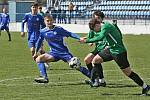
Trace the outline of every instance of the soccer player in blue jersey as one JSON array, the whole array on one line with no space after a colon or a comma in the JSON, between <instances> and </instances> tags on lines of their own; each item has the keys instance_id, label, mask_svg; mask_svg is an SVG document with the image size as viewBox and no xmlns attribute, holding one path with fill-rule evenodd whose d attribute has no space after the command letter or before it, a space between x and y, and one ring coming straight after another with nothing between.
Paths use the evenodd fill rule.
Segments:
<instances>
[{"instance_id":1,"label":"soccer player in blue jersey","mask_svg":"<svg viewBox=\"0 0 150 100\"><path fill-rule=\"evenodd\" d=\"M30 49L32 57L35 51L35 45L39 37L40 33L40 29L45 27L44 21L43 17L39 14L38 13L38 5L37 3L33 3L31 6L31 12L25 14L25 15L22 21L21 32L21 36L23 37L25 36L24 27L25 23L27 23L27 27L28 31L27 29L28 35L28 46ZM41 53L45 51L41 50Z\"/></svg>"},{"instance_id":2,"label":"soccer player in blue jersey","mask_svg":"<svg viewBox=\"0 0 150 100\"><path fill-rule=\"evenodd\" d=\"M35 78L35 81L39 83L48 83L48 79L44 63L47 62L57 62L59 60L63 60L65 62L69 63L73 57L73 56L69 51L67 47L64 43L64 37L69 37L79 40L80 38L77 34L70 32L66 30L59 26L53 25L53 18L50 16L45 16L44 20L46 25L47 26L43 29L41 29L40 33L41 33L38 41L37 42L36 49L34 54L33 57L35 60L38 66L40 73L41 77ZM50 52L48 53L43 54L38 56L38 52L44 39L46 40L50 48Z\"/></svg>"},{"instance_id":3,"label":"soccer player in blue jersey","mask_svg":"<svg viewBox=\"0 0 150 100\"><path fill-rule=\"evenodd\" d=\"M0 16L0 36L1 34L1 30L4 30L5 29L8 35L9 39L8 41L11 41L11 35L9 31L9 26L10 18L6 11L6 8L3 8L3 12Z\"/></svg>"}]
</instances>

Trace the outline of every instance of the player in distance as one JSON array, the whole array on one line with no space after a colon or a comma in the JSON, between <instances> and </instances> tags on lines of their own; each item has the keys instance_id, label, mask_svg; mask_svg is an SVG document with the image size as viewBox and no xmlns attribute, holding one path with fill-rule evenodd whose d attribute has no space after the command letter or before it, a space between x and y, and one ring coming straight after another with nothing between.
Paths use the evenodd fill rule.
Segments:
<instances>
[{"instance_id":1,"label":"player in distance","mask_svg":"<svg viewBox=\"0 0 150 100\"><path fill-rule=\"evenodd\" d=\"M10 19L9 14L8 16L6 8L3 8L3 12L0 16L0 34L1 36L1 31L5 29L7 33L9 38L8 41L11 41L11 35L9 31L9 27Z\"/></svg>"},{"instance_id":2,"label":"player in distance","mask_svg":"<svg viewBox=\"0 0 150 100\"><path fill-rule=\"evenodd\" d=\"M22 21L21 32L21 36L24 37L25 37L24 27L25 23L27 23L27 27L28 39L28 46L30 49L32 57L35 51L35 45L39 37L40 33L40 29L45 27L44 21L43 17L39 14L38 13L38 5L37 3L33 3L31 6L31 12L25 14L25 15ZM41 53L44 52L41 48Z\"/></svg>"}]
</instances>

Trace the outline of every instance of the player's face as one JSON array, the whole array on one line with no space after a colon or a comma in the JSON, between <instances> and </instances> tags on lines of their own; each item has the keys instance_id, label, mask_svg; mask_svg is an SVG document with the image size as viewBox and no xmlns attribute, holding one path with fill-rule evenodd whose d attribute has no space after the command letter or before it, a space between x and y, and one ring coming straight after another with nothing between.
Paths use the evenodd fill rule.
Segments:
<instances>
[{"instance_id":1,"label":"player's face","mask_svg":"<svg viewBox=\"0 0 150 100\"><path fill-rule=\"evenodd\" d=\"M33 13L37 13L38 11L38 7L37 6L33 6L32 5L31 10Z\"/></svg>"},{"instance_id":2,"label":"player's face","mask_svg":"<svg viewBox=\"0 0 150 100\"><path fill-rule=\"evenodd\" d=\"M94 31L97 32L99 32L101 27L101 21L99 21L95 24L94 29Z\"/></svg>"},{"instance_id":3,"label":"player's face","mask_svg":"<svg viewBox=\"0 0 150 100\"><path fill-rule=\"evenodd\" d=\"M3 13L6 13L6 9L4 7L3 9Z\"/></svg>"},{"instance_id":4,"label":"player's face","mask_svg":"<svg viewBox=\"0 0 150 100\"><path fill-rule=\"evenodd\" d=\"M45 18L44 21L46 26L50 28L53 27L53 19L47 18Z\"/></svg>"}]
</instances>

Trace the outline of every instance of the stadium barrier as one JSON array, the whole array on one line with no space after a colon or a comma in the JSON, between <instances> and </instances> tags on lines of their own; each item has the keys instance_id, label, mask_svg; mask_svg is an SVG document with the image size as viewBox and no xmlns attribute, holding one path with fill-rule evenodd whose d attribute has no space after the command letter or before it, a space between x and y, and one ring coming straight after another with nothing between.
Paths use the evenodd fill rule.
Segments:
<instances>
[{"instance_id":1,"label":"stadium barrier","mask_svg":"<svg viewBox=\"0 0 150 100\"><path fill-rule=\"evenodd\" d=\"M119 27L123 34L133 34L137 35L142 34L150 34L150 25L120 25L118 24ZM61 26L67 30L68 30L75 33L88 33L89 31L89 29L88 25L73 24L57 24L55 25ZM21 30L21 23L10 23L9 25L10 31L16 32L20 32ZM26 26L25 29L26 31Z\"/></svg>"}]
</instances>

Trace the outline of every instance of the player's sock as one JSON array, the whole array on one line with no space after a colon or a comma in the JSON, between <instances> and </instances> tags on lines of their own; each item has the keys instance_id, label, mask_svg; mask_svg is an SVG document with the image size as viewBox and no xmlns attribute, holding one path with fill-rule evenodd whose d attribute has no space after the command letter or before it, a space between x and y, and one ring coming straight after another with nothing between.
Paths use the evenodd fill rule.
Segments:
<instances>
[{"instance_id":1,"label":"player's sock","mask_svg":"<svg viewBox=\"0 0 150 100\"><path fill-rule=\"evenodd\" d=\"M91 72L92 68L93 68L92 63L90 63L86 65L89 71Z\"/></svg>"},{"instance_id":2,"label":"player's sock","mask_svg":"<svg viewBox=\"0 0 150 100\"><path fill-rule=\"evenodd\" d=\"M91 77L91 74L89 70L84 67L80 67L79 71L83 74L89 78Z\"/></svg>"},{"instance_id":3,"label":"player's sock","mask_svg":"<svg viewBox=\"0 0 150 100\"><path fill-rule=\"evenodd\" d=\"M9 32L8 37L9 35L9 41L11 41L11 36Z\"/></svg>"},{"instance_id":4,"label":"player's sock","mask_svg":"<svg viewBox=\"0 0 150 100\"><path fill-rule=\"evenodd\" d=\"M100 79L103 79L104 78L102 65L100 64L94 64L94 66L96 70L97 74Z\"/></svg>"},{"instance_id":5,"label":"player's sock","mask_svg":"<svg viewBox=\"0 0 150 100\"><path fill-rule=\"evenodd\" d=\"M97 72L95 67L93 67L91 71L91 81L94 82L97 77Z\"/></svg>"},{"instance_id":6,"label":"player's sock","mask_svg":"<svg viewBox=\"0 0 150 100\"><path fill-rule=\"evenodd\" d=\"M147 86L147 84L144 83L142 87L144 90Z\"/></svg>"},{"instance_id":7,"label":"player's sock","mask_svg":"<svg viewBox=\"0 0 150 100\"><path fill-rule=\"evenodd\" d=\"M38 67L39 70L42 77L47 78L46 68L45 67L44 63L37 63Z\"/></svg>"},{"instance_id":8,"label":"player's sock","mask_svg":"<svg viewBox=\"0 0 150 100\"><path fill-rule=\"evenodd\" d=\"M129 77L136 83L140 86L142 87L144 83L143 81L136 73L132 72L131 73L128 77Z\"/></svg>"}]
</instances>

